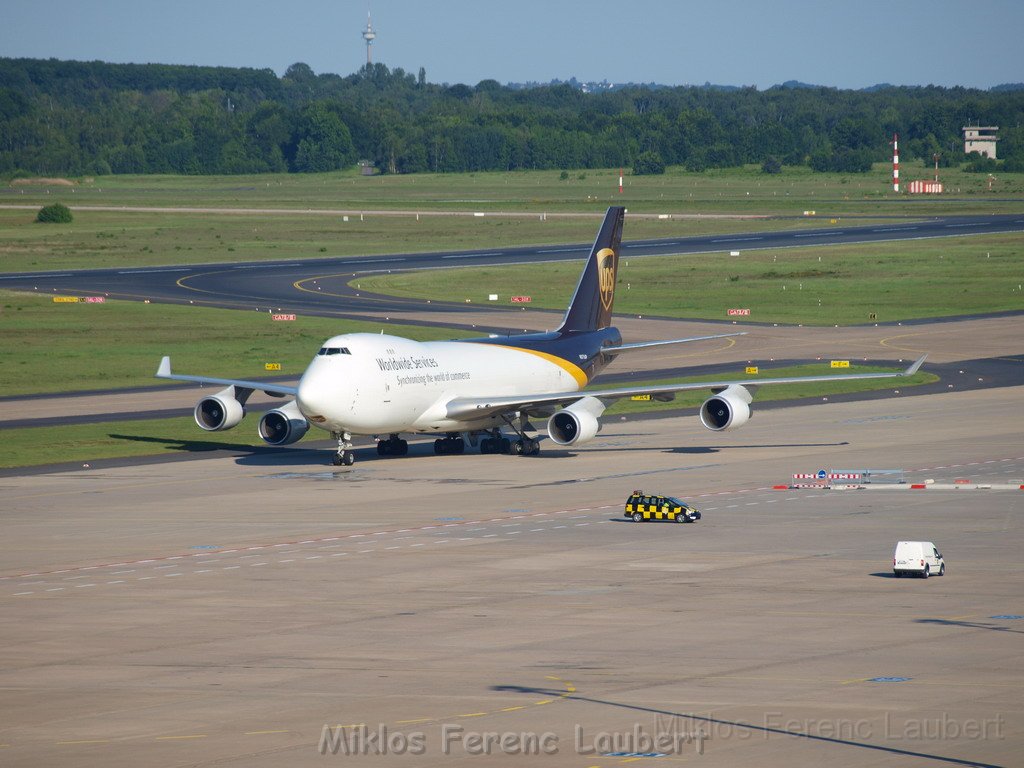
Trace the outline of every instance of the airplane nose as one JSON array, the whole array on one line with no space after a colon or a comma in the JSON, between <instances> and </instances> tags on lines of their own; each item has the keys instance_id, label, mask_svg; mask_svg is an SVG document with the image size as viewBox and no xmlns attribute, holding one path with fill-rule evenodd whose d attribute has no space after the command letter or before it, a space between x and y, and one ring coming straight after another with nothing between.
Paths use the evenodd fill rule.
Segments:
<instances>
[{"instance_id":1,"label":"airplane nose","mask_svg":"<svg viewBox=\"0 0 1024 768\"><path fill-rule=\"evenodd\" d=\"M323 371L307 370L299 381L296 397L296 402L303 415L312 422L321 423L326 420L328 414L330 401L330 385L329 378L325 376Z\"/></svg>"}]
</instances>

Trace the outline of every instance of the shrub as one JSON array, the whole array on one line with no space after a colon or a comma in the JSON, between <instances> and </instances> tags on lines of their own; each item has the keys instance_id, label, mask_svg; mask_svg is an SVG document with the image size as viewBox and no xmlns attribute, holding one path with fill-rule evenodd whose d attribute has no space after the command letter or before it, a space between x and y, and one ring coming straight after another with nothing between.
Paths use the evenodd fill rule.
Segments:
<instances>
[{"instance_id":1,"label":"shrub","mask_svg":"<svg viewBox=\"0 0 1024 768\"><path fill-rule=\"evenodd\" d=\"M640 154L634 163L633 172L636 175L650 175L663 174L665 171L665 164L660 155L653 151L645 151Z\"/></svg>"},{"instance_id":2,"label":"shrub","mask_svg":"<svg viewBox=\"0 0 1024 768\"><path fill-rule=\"evenodd\" d=\"M73 217L69 208L60 203L56 203L44 207L37 213L37 221L44 223L69 223L73 221Z\"/></svg>"}]
</instances>

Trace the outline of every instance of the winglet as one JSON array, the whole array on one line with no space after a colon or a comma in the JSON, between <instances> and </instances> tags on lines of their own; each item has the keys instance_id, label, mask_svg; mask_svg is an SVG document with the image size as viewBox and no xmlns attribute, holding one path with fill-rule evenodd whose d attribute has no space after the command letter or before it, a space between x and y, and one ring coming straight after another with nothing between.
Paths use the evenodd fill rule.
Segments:
<instances>
[{"instance_id":1,"label":"winglet","mask_svg":"<svg viewBox=\"0 0 1024 768\"><path fill-rule=\"evenodd\" d=\"M155 376L159 378L168 378L172 377L170 356L164 356L162 359Z\"/></svg>"},{"instance_id":2,"label":"winglet","mask_svg":"<svg viewBox=\"0 0 1024 768\"><path fill-rule=\"evenodd\" d=\"M920 368L927 358L927 353L918 359L904 371L901 375L904 376L913 376Z\"/></svg>"}]
</instances>

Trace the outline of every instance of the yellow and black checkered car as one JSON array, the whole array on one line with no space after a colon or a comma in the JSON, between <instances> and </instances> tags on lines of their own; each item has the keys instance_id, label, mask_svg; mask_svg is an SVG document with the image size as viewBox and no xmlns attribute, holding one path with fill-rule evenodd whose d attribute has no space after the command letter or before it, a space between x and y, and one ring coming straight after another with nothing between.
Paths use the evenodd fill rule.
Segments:
<instances>
[{"instance_id":1,"label":"yellow and black checkered car","mask_svg":"<svg viewBox=\"0 0 1024 768\"><path fill-rule=\"evenodd\" d=\"M636 490L627 500L625 506L625 515L637 523L647 520L665 520L679 522L693 522L700 519L701 515L699 511L676 498L647 494Z\"/></svg>"}]
</instances>

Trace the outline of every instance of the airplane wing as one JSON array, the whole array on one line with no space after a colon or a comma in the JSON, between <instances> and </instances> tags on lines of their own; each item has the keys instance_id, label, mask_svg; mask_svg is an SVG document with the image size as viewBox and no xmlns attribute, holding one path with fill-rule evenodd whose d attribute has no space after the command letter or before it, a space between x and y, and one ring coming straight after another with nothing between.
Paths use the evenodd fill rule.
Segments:
<instances>
[{"instance_id":1,"label":"airplane wing","mask_svg":"<svg viewBox=\"0 0 1024 768\"><path fill-rule=\"evenodd\" d=\"M734 333L694 337L670 340L664 340L623 344L613 347L607 347L602 349L603 354L614 356L623 352L662 346L678 344L698 341L732 337L746 335L746 331Z\"/></svg>"},{"instance_id":2,"label":"airplane wing","mask_svg":"<svg viewBox=\"0 0 1024 768\"><path fill-rule=\"evenodd\" d=\"M455 398L447 404L447 417L454 419L464 419L472 417L483 417L516 410L527 412L549 410L557 406L564 406L589 395L610 404L619 399L640 395L650 395L652 399L664 401L672 400L676 392L708 389L716 393L734 385L740 385L750 388L776 384L809 383L843 380L855 380L906 377L913 376L925 361L926 354L902 371L891 373L874 373L793 377L786 378L731 380L685 383L656 386L621 388L532 395L524 395L489 398Z\"/></svg>"},{"instance_id":3,"label":"airplane wing","mask_svg":"<svg viewBox=\"0 0 1024 768\"><path fill-rule=\"evenodd\" d=\"M253 391L259 390L274 397L296 396L298 387L283 386L267 382L226 379L176 374L172 374L170 356L164 356L155 375L157 377L171 380L195 382L202 384L211 384L223 386L232 386Z\"/></svg>"}]
</instances>

